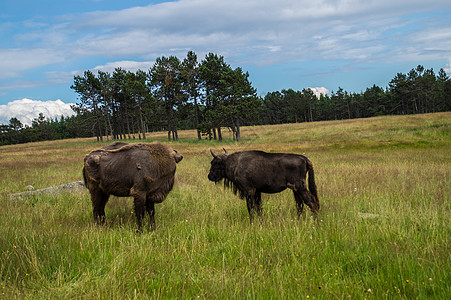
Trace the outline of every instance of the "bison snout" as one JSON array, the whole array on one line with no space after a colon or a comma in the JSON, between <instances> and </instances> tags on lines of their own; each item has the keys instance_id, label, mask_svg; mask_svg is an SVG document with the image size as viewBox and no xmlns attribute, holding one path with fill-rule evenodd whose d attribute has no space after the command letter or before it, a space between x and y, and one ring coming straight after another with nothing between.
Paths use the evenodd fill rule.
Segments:
<instances>
[{"instance_id":1,"label":"bison snout","mask_svg":"<svg viewBox=\"0 0 451 300\"><path fill-rule=\"evenodd\" d=\"M208 175L208 179L211 181L216 182L220 180L218 179L216 179L215 176L214 177L212 173L209 173Z\"/></svg>"},{"instance_id":2,"label":"bison snout","mask_svg":"<svg viewBox=\"0 0 451 300\"><path fill-rule=\"evenodd\" d=\"M210 172L208 175L208 179L211 181L216 182L214 183L218 182L224 178L225 177L220 175L222 174L214 173Z\"/></svg>"}]
</instances>

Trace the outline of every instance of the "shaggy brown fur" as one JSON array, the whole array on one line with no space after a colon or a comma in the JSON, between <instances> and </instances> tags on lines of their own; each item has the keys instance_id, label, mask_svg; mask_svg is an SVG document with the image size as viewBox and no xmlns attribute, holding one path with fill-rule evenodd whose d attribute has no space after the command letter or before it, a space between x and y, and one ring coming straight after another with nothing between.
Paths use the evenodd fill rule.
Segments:
<instances>
[{"instance_id":1,"label":"shaggy brown fur","mask_svg":"<svg viewBox=\"0 0 451 300\"><path fill-rule=\"evenodd\" d=\"M154 204L162 202L173 188L176 165L183 157L170 147L161 143L141 144L128 144L119 142L94 151L85 156L83 172L84 181L91 194L94 219L99 223L103 223L105 219L105 213L104 209L110 195L122 197L134 197L135 212L138 224L138 230L142 231L142 220L145 209L148 213L151 221L151 228L155 230Z\"/></svg>"}]
</instances>

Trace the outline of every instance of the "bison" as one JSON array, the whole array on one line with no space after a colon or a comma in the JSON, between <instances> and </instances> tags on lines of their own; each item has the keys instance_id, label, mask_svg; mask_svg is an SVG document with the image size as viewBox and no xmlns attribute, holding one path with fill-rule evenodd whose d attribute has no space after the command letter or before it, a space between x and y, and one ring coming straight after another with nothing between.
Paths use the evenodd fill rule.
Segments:
<instances>
[{"instance_id":1,"label":"bison","mask_svg":"<svg viewBox=\"0 0 451 300\"><path fill-rule=\"evenodd\" d=\"M208 179L216 183L223 179L224 181L224 186L232 188L234 193L246 200L251 223L253 222L253 212L256 211L260 218L262 212L261 193L277 193L289 188L293 190L297 208L298 218L302 213L304 203L309 206L315 218L320 207L316 187L312 162L305 156L296 154L282 153L268 153L261 151L247 151L237 152L230 154L224 149L225 153L217 155L210 149L213 158L208 176ZM306 180L307 172L308 174L308 190Z\"/></svg>"},{"instance_id":2,"label":"bison","mask_svg":"<svg viewBox=\"0 0 451 300\"><path fill-rule=\"evenodd\" d=\"M149 213L152 231L156 228L154 214L155 216L154 204L162 202L173 188L176 164L184 158L168 146L157 142L153 143L130 144L119 142L91 152L85 156L84 161L83 174L85 185L90 190L94 219L99 225L105 222L105 207L110 195L122 197L134 197L134 210L137 218L138 232L142 232L142 221L145 209Z\"/></svg>"}]
</instances>

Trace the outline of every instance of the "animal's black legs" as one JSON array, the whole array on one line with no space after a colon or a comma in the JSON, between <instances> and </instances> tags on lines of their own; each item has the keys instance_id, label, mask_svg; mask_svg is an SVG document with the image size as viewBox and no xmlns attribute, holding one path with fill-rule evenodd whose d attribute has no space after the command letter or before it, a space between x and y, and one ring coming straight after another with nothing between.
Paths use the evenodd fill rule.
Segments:
<instances>
[{"instance_id":1,"label":"animal's black legs","mask_svg":"<svg viewBox=\"0 0 451 300\"><path fill-rule=\"evenodd\" d=\"M256 211L258 216L261 218L262 214L262 210L261 193L257 192L256 192L254 196L247 196L246 198L247 206L249 214L250 219L250 223L253 224L253 219L254 211Z\"/></svg>"},{"instance_id":2,"label":"animal's black legs","mask_svg":"<svg viewBox=\"0 0 451 300\"><path fill-rule=\"evenodd\" d=\"M304 202L301 197L297 191L293 191L293 192L295 199L297 210L298 218L300 218L302 214L303 210Z\"/></svg>"},{"instance_id":3,"label":"animal's black legs","mask_svg":"<svg viewBox=\"0 0 451 300\"><path fill-rule=\"evenodd\" d=\"M305 204L310 208L314 216L316 219L319 208L319 204L317 201L316 202L314 197L307 189L303 189L297 192L299 193L299 194Z\"/></svg>"},{"instance_id":4,"label":"animal's black legs","mask_svg":"<svg viewBox=\"0 0 451 300\"><path fill-rule=\"evenodd\" d=\"M146 203L146 209L148 214L150 218L151 230L155 230L156 229L155 216L155 212L154 203L151 199L147 198Z\"/></svg>"},{"instance_id":5,"label":"animal's black legs","mask_svg":"<svg viewBox=\"0 0 451 300\"><path fill-rule=\"evenodd\" d=\"M140 193L141 194L134 195L134 208L137 220L138 228L138 232L142 232L142 220L144 216L145 207L146 201L146 197Z\"/></svg>"},{"instance_id":6,"label":"animal's black legs","mask_svg":"<svg viewBox=\"0 0 451 300\"><path fill-rule=\"evenodd\" d=\"M255 195L255 199L254 202L255 208L259 217L261 218L262 216L262 208L261 193L257 192Z\"/></svg>"},{"instance_id":7,"label":"animal's black legs","mask_svg":"<svg viewBox=\"0 0 451 300\"><path fill-rule=\"evenodd\" d=\"M91 198L93 209L93 213L94 221L99 225L104 223L105 221L105 206L108 200L109 196L99 190L94 190L92 191L91 192Z\"/></svg>"},{"instance_id":8,"label":"animal's black legs","mask_svg":"<svg viewBox=\"0 0 451 300\"><path fill-rule=\"evenodd\" d=\"M254 198L250 196L247 196L246 199L248 211L249 213L250 223L253 224L253 218L254 202Z\"/></svg>"}]
</instances>

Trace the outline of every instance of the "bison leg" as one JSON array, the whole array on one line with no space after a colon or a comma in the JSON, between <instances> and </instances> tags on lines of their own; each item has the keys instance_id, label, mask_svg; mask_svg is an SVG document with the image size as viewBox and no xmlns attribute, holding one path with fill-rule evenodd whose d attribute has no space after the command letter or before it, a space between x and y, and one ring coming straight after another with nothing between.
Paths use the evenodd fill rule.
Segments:
<instances>
[{"instance_id":1,"label":"bison leg","mask_svg":"<svg viewBox=\"0 0 451 300\"><path fill-rule=\"evenodd\" d=\"M253 223L253 218L254 212L255 210L260 218L262 215L262 210L261 193L257 192L253 195L248 195L246 198L247 206L249 214L250 222L252 225Z\"/></svg>"},{"instance_id":2,"label":"bison leg","mask_svg":"<svg viewBox=\"0 0 451 300\"><path fill-rule=\"evenodd\" d=\"M137 229L138 232L142 232L142 222L144 215L146 201L146 197L144 193L135 193L134 196L134 208L137 220L138 230Z\"/></svg>"},{"instance_id":3,"label":"bison leg","mask_svg":"<svg viewBox=\"0 0 451 300\"><path fill-rule=\"evenodd\" d=\"M93 213L94 221L98 224L104 224L105 220L105 206L108 200L109 196L100 190L94 190L92 191L91 192L91 198L93 209Z\"/></svg>"},{"instance_id":4,"label":"bison leg","mask_svg":"<svg viewBox=\"0 0 451 300\"><path fill-rule=\"evenodd\" d=\"M155 212L154 203L151 199L147 198L146 203L146 210L150 218L151 228L151 230L155 230L156 229L155 216Z\"/></svg>"},{"instance_id":5,"label":"bison leg","mask_svg":"<svg viewBox=\"0 0 451 300\"><path fill-rule=\"evenodd\" d=\"M302 214L303 210L304 202L301 197L298 193L297 191L293 191L294 196L295 198L297 210L298 218L300 218Z\"/></svg>"},{"instance_id":6,"label":"bison leg","mask_svg":"<svg viewBox=\"0 0 451 300\"><path fill-rule=\"evenodd\" d=\"M247 205L250 221L251 224L253 224L253 218L254 202L254 198L250 196L247 196L246 199Z\"/></svg>"},{"instance_id":7,"label":"bison leg","mask_svg":"<svg viewBox=\"0 0 451 300\"><path fill-rule=\"evenodd\" d=\"M302 200L311 210L315 218L317 217L317 213L319 209L319 204L316 200L315 202L315 197L306 189L302 189L298 191L299 195Z\"/></svg>"},{"instance_id":8,"label":"bison leg","mask_svg":"<svg viewBox=\"0 0 451 300\"><path fill-rule=\"evenodd\" d=\"M262 215L262 208L261 193L257 192L256 193L255 195L254 206L257 212L257 214L261 219Z\"/></svg>"}]
</instances>

